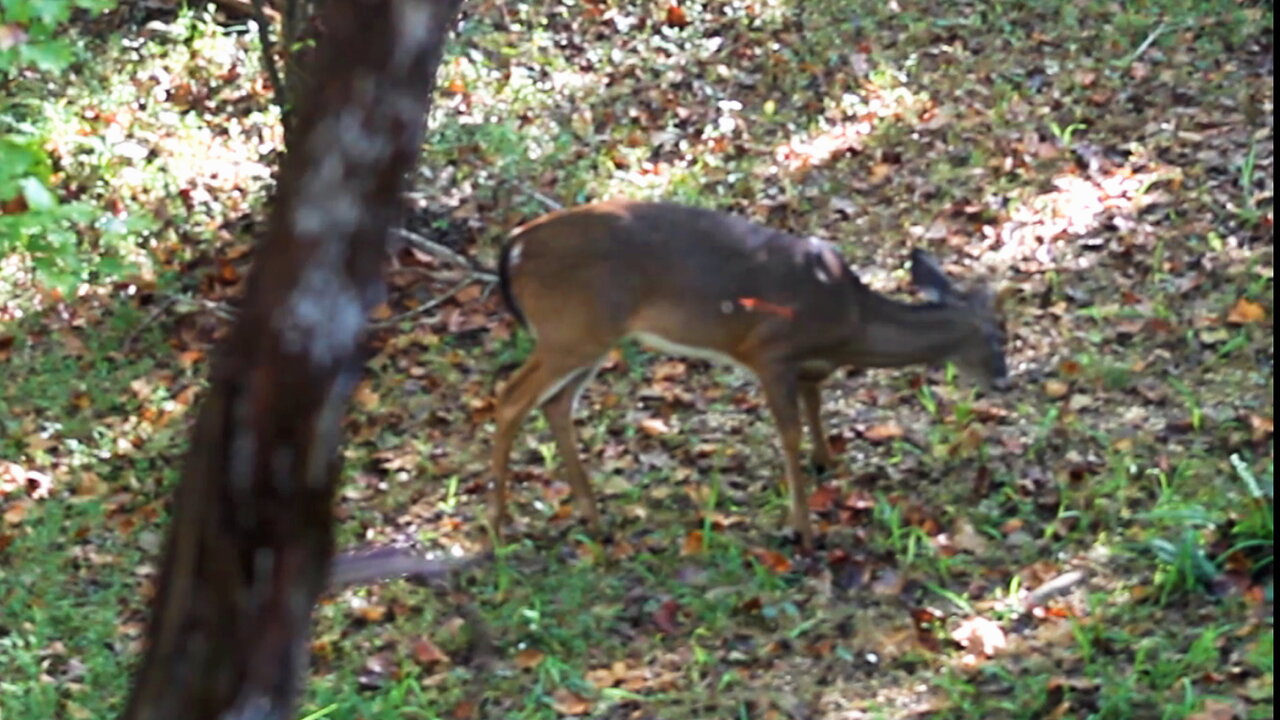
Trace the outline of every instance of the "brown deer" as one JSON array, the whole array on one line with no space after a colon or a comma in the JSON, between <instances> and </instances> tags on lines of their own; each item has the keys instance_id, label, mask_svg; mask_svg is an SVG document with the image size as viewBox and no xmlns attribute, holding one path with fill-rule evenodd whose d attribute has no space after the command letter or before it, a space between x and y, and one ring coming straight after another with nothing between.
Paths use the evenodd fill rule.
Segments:
<instances>
[{"instance_id":1,"label":"brown deer","mask_svg":"<svg viewBox=\"0 0 1280 720\"><path fill-rule=\"evenodd\" d=\"M1003 334L988 290L957 291L924 251L912 251L912 282L931 296L932 302L916 305L894 301L867 288L829 244L815 238L801 239L724 213L666 203L613 200L553 212L514 230L503 250L499 270L501 291L513 315L534 334L536 349L498 394L492 463L495 476L490 508L492 528L499 537L505 519L510 450L519 425L534 406L542 405L580 512L598 532L600 521L595 499L578 453L571 416L577 398L608 350L627 335L658 349L682 355L724 360L746 368L758 377L779 430L791 500L791 524L805 547L812 547L807 480L800 461L802 413L809 426L814 466L828 467L833 463L820 418L820 383L839 367L892 367L952 360L987 388L1008 386Z\"/></svg>"}]
</instances>

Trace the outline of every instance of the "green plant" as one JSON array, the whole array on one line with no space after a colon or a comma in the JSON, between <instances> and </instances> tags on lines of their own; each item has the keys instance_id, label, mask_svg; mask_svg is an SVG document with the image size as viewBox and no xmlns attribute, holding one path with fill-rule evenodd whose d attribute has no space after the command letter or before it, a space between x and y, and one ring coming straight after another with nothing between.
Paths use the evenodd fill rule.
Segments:
<instances>
[{"instance_id":1,"label":"green plant","mask_svg":"<svg viewBox=\"0 0 1280 720\"><path fill-rule=\"evenodd\" d=\"M1239 454L1232 454L1229 459L1233 469L1245 488L1247 496L1231 530L1235 543L1223 554L1223 558L1235 552L1244 552L1254 558L1254 571L1259 572L1274 565L1274 508L1273 463L1268 463L1265 483L1260 481Z\"/></svg>"},{"instance_id":2,"label":"green plant","mask_svg":"<svg viewBox=\"0 0 1280 720\"><path fill-rule=\"evenodd\" d=\"M107 276L119 275L126 267L110 243L130 228L88 201L61 201L55 187L53 162L45 146L47 138L43 108L33 108L17 96L0 105L0 117L6 120L0 131L0 229L0 257L21 254L30 260L30 268L36 279L69 295L94 272ZM8 34L10 42L0 43L0 75L11 82L18 73L29 69L51 74L62 71L76 60L75 44L60 31L75 10L99 12L115 5L111 0L5 0L0 3L0 29Z\"/></svg>"}]
</instances>

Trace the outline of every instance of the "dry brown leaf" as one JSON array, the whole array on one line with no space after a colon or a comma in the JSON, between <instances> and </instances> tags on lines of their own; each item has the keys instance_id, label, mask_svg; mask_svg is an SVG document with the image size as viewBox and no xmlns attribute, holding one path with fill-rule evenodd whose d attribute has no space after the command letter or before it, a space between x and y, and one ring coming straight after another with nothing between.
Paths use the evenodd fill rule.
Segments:
<instances>
[{"instance_id":1,"label":"dry brown leaf","mask_svg":"<svg viewBox=\"0 0 1280 720\"><path fill-rule=\"evenodd\" d=\"M681 555L684 556L694 555L702 552L704 544L703 534L701 530L691 530L685 536L681 548Z\"/></svg>"},{"instance_id":2,"label":"dry brown leaf","mask_svg":"<svg viewBox=\"0 0 1280 720\"><path fill-rule=\"evenodd\" d=\"M516 667L522 669L532 669L539 665L545 658L545 653L539 650L532 648L525 648L515 655L514 660Z\"/></svg>"},{"instance_id":3,"label":"dry brown leaf","mask_svg":"<svg viewBox=\"0 0 1280 720\"><path fill-rule=\"evenodd\" d=\"M353 394L353 399L356 405L361 409L367 412L376 409L380 403L380 398L378 394L372 390L369 381L364 381L358 385Z\"/></svg>"},{"instance_id":4,"label":"dry brown leaf","mask_svg":"<svg viewBox=\"0 0 1280 720\"><path fill-rule=\"evenodd\" d=\"M839 499L840 490L834 485L828 483L820 486L811 493L808 502L810 510L814 512L820 513L829 511Z\"/></svg>"},{"instance_id":5,"label":"dry brown leaf","mask_svg":"<svg viewBox=\"0 0 1280 720\"><path fill-rule=\"evenodd\" d=\"M386 618L387 612L387 607L380 605L363 605L352 609L353 615L362 620L372 623L380 623Z\"/></svg>"},{"instance_id":6,"label":"dry brown leaf","mask_svg":"<svg viewBox=\"0 0 1280 720\"><path fill-rule=\"evenodd\" d=\"M483 286L480 284L473 284L465 287L454 295L454 300L460 304L466 304L474 301L480 298L483 292Z\"/></svg>"},{"instance_id":7,"label":"dry brown leaf","mask_svg":"<svg viewBox=\"0 0 1280 720\"><path fill-rule=\"evenodd\" d=\"M1068 394L1070 388L1069 384L1063 381L1055 379L1050 379L1044 383L1044 389L1045 395L1051 399L1060 399Z\"/></svg>"},{"instance_id":8,"label":"dry brown leaf","mask_svg":"<svg viewBox=\"0 0 1280 720\"><path fill-rule=\"evenodd\" d=\"M1266 319L1266 311L1263 306L1244 298L1239 298L1229 311L1226 319L1229 324L1246 324L1262 322Z\"/></svg>"},{"instance_id":9,"label":"dry brown leaf","mask_svg":"<svg viewBox=\"0 0 1280 720\"><path fill-rule=\"evenodd\" d=\"M665 21L667 26L679 28L687 26L689 21L685 12L681 6L673 2L667 6Z\"/></svg>"},{"instance_id":10,"label":"dry brown leaf","mask_svg":"<svg viewBox=\"0 0 1280 720\"><path fill-rule=\"evenodd\" d=\"M871 426L862 433L864 438L873 443L878 443L901 438L905 435L902 427L895 422L891 421L890 422Z\"/></svg>"},{"instance_id":11,"label":"dry brown leaf","mask_svg":"<svg viewBox=\"0 0 1280 720\"><path fill-rule=\"evenodd\" d=\"M592 701L564 688L559 688L552 694L552 704L554 709L562 715L571 716L585 715L591 711L594 705Z\"/></svg>"},{"instance_id":12,"label":"dry brown leaf","mask_svg":"<svg viewBox=\"0 0 1280 720\"><path fill-rule=\"evenodd\" d=\"M962 622L951 634L952 639L965 648L980 652L987 657L992 657L999 651L1005 648L1007 643L1004 631L997 622L981 617L972 617Z\"/></svg>"},{"instance_id":13,"label":"dry brown leaf","mask_svg":"<svg viewBox=\"0 0 1280 720\"><path fill-rule=\"evenodd\" d=\"M679 603L673 599L668 599L662 603L652 616L655 623L662 632L669 634L675 634L679 629L678 623L680 615L683 611Z\"/></svg>"},{"instance_id":14,"label":"dry brown leaf","mask_svg":"<svg viewBox=\"0 0 1280 720\"><path fill-rule=\"evenodd\" d=\"M1261 442L1272 436L1274 432L1274 423L1273 418L1265 417L1250 413L1247 418L1251 431L1251 437L1256 442Z\"/></svg>"},{"instance_id":15,"label":"dry brown leaf","mask_svg":"<svg viewBox=\"0 0 1280 720\"><path fill-rule=\"evenodd\" d=\"M446 663L450 661L449 656L442 650L429 638L422 636L413 641L411 648L412 656L417 663L424 666L442 663Z\"/></svg>"},{"instance_id":16,"label":"dry brown leaf","mask_svg":"<svg viewBox=\"0 0 1280 720\"><path fill-rule=\"evenodd\" d=\"M612 668L597 668L586 672L584 676L585 680L590 683L598 689L601 689L614 686L619 678L619 674L615 672Z\"/></svg>"},{"instance_id":17,"label":"dry brown leaf","mask_svg":"<svg viewBox=\"0 0 1280 720\"><path fill-rule=\"evenodd\" d=\"M3 517L4 521L10 525L16 525L22 522L25 518L32 504L30 500L20 499L12 504L4 510Z\"/></svg>"},{"instance_id":18,"label":"dry brown leaf","mask_svg":"<svg viewBox=\"0 0 1280 720\"><path fill-rule=\"evenodd\" d=\"M750 551L752 556L765 567L778 574L782 574L791 571L791 562L786 556L774 550L762 548L755 548Z\"/></svg>"},{"instance_id":19,"label":"dry brown leaf","mask_svg":"<svg viewBox=\"0 0 1280 720\"><path fill-rule=\"evenodd\" d=\"M656 436L668 434L672 431L664 420L660 418L646 418L640 421L639 426L642 431L651 436Z\"/></svg>"}]
</instances>

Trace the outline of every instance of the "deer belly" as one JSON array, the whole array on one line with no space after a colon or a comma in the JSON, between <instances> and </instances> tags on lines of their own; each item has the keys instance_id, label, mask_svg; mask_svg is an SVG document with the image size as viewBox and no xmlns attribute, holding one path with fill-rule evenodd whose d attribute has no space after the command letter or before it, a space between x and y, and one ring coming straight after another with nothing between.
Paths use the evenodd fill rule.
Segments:
<instances>
[{"instance_id":1,"label":"deer belly","mask_svg":"<svg viewBox=\"0 0 1280 720\"><path fill-rule=\"evenodd\" d=\"M645 345L662 352L679 356L703 359L722 364L727 364L746 369L741 363L728 354L711 348L674 342L658 334L651 332L637 331L629 335Z\"/></svg>"}]
</instances>

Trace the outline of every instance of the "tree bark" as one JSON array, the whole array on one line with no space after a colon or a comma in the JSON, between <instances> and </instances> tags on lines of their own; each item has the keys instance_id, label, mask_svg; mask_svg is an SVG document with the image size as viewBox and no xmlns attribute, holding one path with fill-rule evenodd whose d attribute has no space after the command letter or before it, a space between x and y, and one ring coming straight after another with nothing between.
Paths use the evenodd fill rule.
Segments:
<instances>
[{"instance_id":1,"label":"tree bark","mask_svg":"<svg viewBox=\"0 0 1280 720\"><path fill-rule=\"evenodd\" d=\"M398 219L405 176L417 159L443 44L462 0L326 0L325 32L311 80L295 116L296 143L287 148L267 233L258 249L242 314L213 366L210 391L202 405L175 501L146 648L123 716L124 720L290 719L306 662L312 605L326 585L333 548L332 504L339 466L340 424L349 395L361 373L366 314L384 295L381 271L388 231Z\"/></svg>"}]
</instances>

